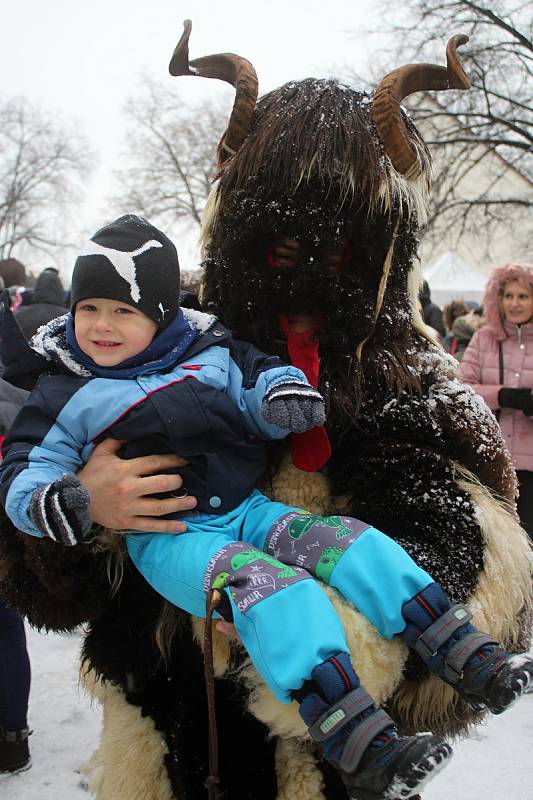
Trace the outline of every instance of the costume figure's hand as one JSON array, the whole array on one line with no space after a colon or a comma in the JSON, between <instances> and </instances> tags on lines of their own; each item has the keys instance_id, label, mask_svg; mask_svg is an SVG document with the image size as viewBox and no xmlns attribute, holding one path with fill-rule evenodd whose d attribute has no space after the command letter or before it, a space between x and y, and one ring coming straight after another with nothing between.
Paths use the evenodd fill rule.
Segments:
<instances>
[{"instance_id":1,"label":"costume figure's hand","mask_svg":"<svg viewBox=\"0 0 533 800\"><path fill-rule=\"evenodd\" d=\"M325 421L325 406L324 401L320 393L310 385L292 381L277 384L268 391L263 401L261 411L263 416L267 422L295 433L301 433L315 427L323 425Z\"/></svg>"},{"instance_id":2,"label":"costume figure's hand","mask_svg":"<svg viewBox=\"0 0 533 800\"><path fill-rule=\"evenodd\" d=\"M525 410L526 405L531 402L531 389L527 388L511 388L503 387L499 390L498 397L498 402L501 408L506 408L523 411L527 414Z\"/></svg>"},{"instance_id":3,"label":"costume figure's hand","mask_svg":"<svg viewBox=\"0 0 533 800\"><path fill-rule=\"evenodd\" d=\"M37 528L45 535L67 546L77 545L91 529L91 517L89 512L90 496L88 492L75 475L66 473L50 484L40 487L33 492L29 504L28 515Z\"/></svg>"},{"instance_id":4,"label":"costume figure's hand","mask_svg":"<svg viewBox=\"0 0 533 800\"><path fill-rule=\"evenodd\" d=\"M195 507L198 502L191 496L163 499L152 498L146 496L179 490L182 485L181 476L173 474L158 474L165 470L185 465L185 460L172 454L147 456L130 459L121 459L117 454L123 442L107 438L95 448L88 461L78 473L79 482L88 490L91 499L90 510L92 521L102 526L118 530L132 529L149 532L180 533L186 530L186 524L177 521L159 519L163 515L184 512Z\"/></svg>"}]
</instances>

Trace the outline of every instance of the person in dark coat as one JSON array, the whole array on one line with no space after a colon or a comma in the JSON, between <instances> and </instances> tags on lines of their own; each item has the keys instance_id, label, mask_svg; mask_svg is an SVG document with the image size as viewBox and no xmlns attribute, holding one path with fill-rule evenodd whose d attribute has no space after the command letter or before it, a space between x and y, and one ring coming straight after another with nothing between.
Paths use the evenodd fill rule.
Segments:
<instances>
[{"instance_id":1,"label":"person in dark coat","mask_svg":"<svg viewBox=\"0 0 533 800\"><path fill-rule=\"evenodd\" d=\"M0 773L17 772L29 767L31 762L28 741L29 732L28 723L28 707L31 679L31 671L29 655L27 650L24 623L21 614L0 595ZM0 378L0 442L3 440L15 417L24 403L28 393L13 386Z\"/></svg>"},{"instance_id":2,"label":"person in dark coat","mask_svg":"<svg viewBox=\"0 0 533 800\"><path fill-rule=\"evenodd\" d=\"M66 313L65 300L65 293L58 273L55 268L49 267L43 270L39 276L33 294L33 302L29 305L20 306L16 313L16 319L27 340L31 339L38 329L51 320Z\"/></svg>"},{"instance_id":3,"label":"person in dark coat","mask_svg":"<svg viewBox=\"0 0 533 800\"><path fill-rule=\"evenodd\" d=\"M424 280L419 296L422 307L422 314L425 324L431 327L439 333L443 338L446 334L441 308L431 301L430 289L428 283Z\"/></svg>"}]
</instances>

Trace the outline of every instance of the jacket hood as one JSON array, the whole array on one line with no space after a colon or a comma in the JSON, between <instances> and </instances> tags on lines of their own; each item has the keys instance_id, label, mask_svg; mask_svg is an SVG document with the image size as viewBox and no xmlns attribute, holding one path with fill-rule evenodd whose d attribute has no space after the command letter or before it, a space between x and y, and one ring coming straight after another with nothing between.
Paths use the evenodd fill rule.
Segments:
<instances>
[{"instance_id":1,"label":"jacket hood","mask_svg":"<svg viewBox=\"0 0 533 800\"><path fill-rule=\"evenodd\" d=\"M64 290L57 272L53 269L45 269L38 277L33 294L33 303L48 303L60 306L65 308L65 297Z\"/></svg>"},{"instance_id":2,"label":"jacket hood","mask_svg":"<svg viewBox=\"0 0 533 800\"><path fill-rule=\"evenodd\" d=\"M93 373L87 366L80 362L69 345L67 332L69 313L52 320L40 328L31 340L31 349L48 361L53 363L70 373L82 377L92 377ZM217 318L212 315L190 309L182 309L183 315L189 327L194 330L198 340L187 349L187 354L193 351L198 351L221 341L229 335L225 328L217 323ZM138 371L154 370L158 365L158 361L144 363ZM114 370L114 375L120 378L119 371Z\"/></svg>"},{"instance_id":3,"label":"jacket hood","mask_svg":"<svg viewBox=\"0 0 533 800\"><path fill-rule=\"evenodd\" d=\"M524 264L506 264L493 270L486 286L482 304L487 326L501 339L507 338L507 334L504 328L500 302L505 284L514 281L518 281L533 288L533 266Z\"/></svg>"}]
</instances>

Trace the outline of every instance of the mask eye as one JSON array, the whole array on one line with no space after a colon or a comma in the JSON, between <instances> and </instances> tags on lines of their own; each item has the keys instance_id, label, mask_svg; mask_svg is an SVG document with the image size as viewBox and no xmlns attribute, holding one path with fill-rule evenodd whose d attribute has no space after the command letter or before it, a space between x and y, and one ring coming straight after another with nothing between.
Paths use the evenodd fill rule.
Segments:
<instances>
[{"instance_id":1,"label":"mask eye","mask_svg":"<svg viewBox=\"0 0 533 800\"><path fill-rule=\"evenodd\" d=\"M275 269L294 268L298 266L300 255L300 242L295 239L288 239L286 238L281 240L267 251L267 262L269 266Z\"/></svg>"},{"instance_id":2,"label":"mask eye","mask_svg":"<svg viewBox=\"0 0 533 800\"><path fill-rule=\"evenodd\" d=\"M324 259L326 267L330 273L339 273L345 270L347 266L351 263L353 253L351 245L348 240L343 240L337 245L325 245L322 250L322 255Z\"/></svg>"}]
</instances>

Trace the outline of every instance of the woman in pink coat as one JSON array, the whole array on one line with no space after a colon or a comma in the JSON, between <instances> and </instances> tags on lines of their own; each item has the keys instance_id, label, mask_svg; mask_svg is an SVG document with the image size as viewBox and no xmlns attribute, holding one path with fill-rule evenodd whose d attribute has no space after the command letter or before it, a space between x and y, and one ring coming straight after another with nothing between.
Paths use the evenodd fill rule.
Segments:
<instances>
[{"instance_id":1,"label":"woman in pink coat","mask_svg":"<svg viewBox=\"0 0 533 800\"><path fill-rule=\"evenodd\" d=\"M510 264L495 268L487 284L483 301L487 324L475 333L464 354L460 367L461 379L472 386L485 400L498 417L502 432L515 463L519 485L518 512L523 526L533 539L533 284L533 266Z\"/></svg>"}]
</instances>

